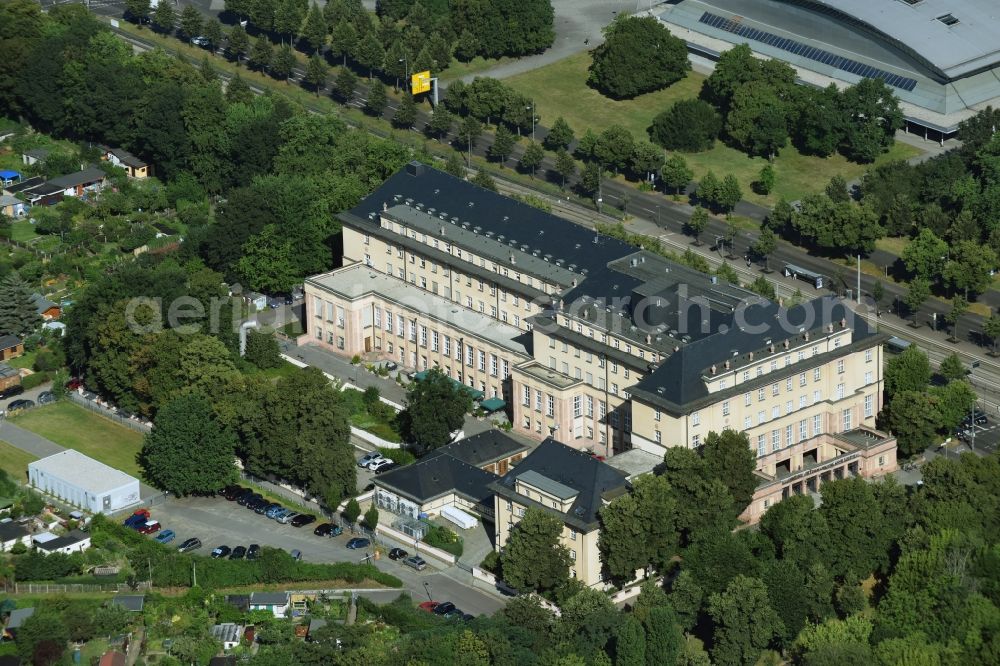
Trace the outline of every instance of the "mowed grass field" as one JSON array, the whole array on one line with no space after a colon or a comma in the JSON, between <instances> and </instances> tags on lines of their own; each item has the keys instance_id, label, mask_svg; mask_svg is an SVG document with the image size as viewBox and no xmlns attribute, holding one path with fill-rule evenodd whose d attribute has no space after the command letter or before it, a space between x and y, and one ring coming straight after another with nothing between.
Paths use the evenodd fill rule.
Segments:
<instances>
[{"instance_id":1,"label":"mowed grass field","mask_svg":"<svg viewBox=\"0 0 1000 666\"><path fill-rule=\"evenodd\" d=\"M4 441L0 440L0 468L4 471L12 478L23 483L26 481L27 465L38 458Z\"/></svg>"},{"instance_id":2,"label":"mowed grass field","mask_svg":"<svg viewBox=\"0 0 1000 666\"><path fill-rule=\"evenodd\" d=\"M88 410L68 402L59 402L54 404L32 409L12 418L11 422L18 426L31 431L64 447L74 449L101 462L139 478L143 478L135 457L142 447L143 434L119 425Z\"/></svg>"},{"instance_id":3,"label":"mowed grass field","mask_svg":"<svg viewBox=\"0 0 1000 666\"><path fill-rule=\"evenodd\" d=\"M698 97L705 75L690 71L687 77L664 90L646 94L630 100L616 101L605 97L586 84L591 55L585 51L539 69L506 79L507 84L534 100L543 125L550 126L557 117L563 116L579 138L588 128L598 133L612 124L619 124L630 130L636 140L648 140L647 129L655 116L679 100ZM698 181L710 169L720 177L730 173L736 176L741 184L745 199L771 206L780 196L792 201L820 191L834 175L842 175L848 182L860 178L870 166L851 163L838 154L826 159L802 155L788 144L773 163L776 174L776 185L771 194L762 197L750 189L767 160L751 157L718 141L713 149L704 153L683 154ZM920 154L920 149L897 142L889 153L881 156L877 162L906 159Z\"/></svg>"}]
</instances>

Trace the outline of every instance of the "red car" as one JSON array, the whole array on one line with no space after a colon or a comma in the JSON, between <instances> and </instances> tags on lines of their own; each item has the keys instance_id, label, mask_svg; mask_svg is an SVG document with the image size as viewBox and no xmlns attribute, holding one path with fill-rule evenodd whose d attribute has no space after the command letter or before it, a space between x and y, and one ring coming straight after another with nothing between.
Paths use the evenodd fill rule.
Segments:
<instances>
[{"instance_id":1,"label":"red car","mask_svg":"<svg viewBox=\"0 0 1000 666\"><path fill-rule=\"evenodd\" d=\"M419 609L431 614L440 603L435 601L429 601L418 604Z\"/></svg>"},{"instance_id":2,"label":"red car","mask_svg":"<svg viewBox=\"0 0 1000 666\"><path fill-rule=\"evenodd\" d=\"M143 534L152 534L160 530L161 526L158 521L152 520L153 521L148 521L143 525L139 527L137 531Z\"/></svg>"},{"instance_id":3,"label":"red car","mask_svg":"<svg viewBox=\"0 0 1000 666\"><path fill-rule=\"evenodd\" d=\"M75 377L65 383L65 387L69 390L74 391L82 387L82 379Z\"/></svg>"}]
</instances>

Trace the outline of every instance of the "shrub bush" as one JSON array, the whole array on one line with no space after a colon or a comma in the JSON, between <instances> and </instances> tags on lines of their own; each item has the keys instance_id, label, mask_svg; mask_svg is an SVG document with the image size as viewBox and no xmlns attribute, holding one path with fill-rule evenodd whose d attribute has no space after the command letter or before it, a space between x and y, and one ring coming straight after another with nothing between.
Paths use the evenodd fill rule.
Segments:
<instances>
[{"instance_id":1,"label":"shrub bush","mask_svg":"<svg viewBox=\"0 0 1000 666\"><path fill-rule=\"evenodd\" d=\"M36 388L41 385L51 381L52 377L48 372L37 372L22 378L22 387L27 391Z\"/></svg>"},{"instance_id":2,"label":"shrub bush","mask_svg":"<svg viewBox=\"0 0 1000 666\"><path fill-rule=\"evenodd\" d=\"M446 527L432 524L431 528L423 540L428 545L445 551L459 557L463 554L464 550L463 543L460 537L454 532Z\"/></svg>"}]
</instances>

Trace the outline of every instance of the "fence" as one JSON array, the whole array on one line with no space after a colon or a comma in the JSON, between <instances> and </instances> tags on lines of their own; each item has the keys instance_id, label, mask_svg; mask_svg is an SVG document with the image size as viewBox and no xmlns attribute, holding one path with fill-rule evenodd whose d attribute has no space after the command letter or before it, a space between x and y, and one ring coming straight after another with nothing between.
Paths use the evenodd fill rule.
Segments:
<instances>
[{"instance_id":1,"label":"fence","mask_svg":"<svg viewBox=\"0 0 1000 666\"><path fill-rule=\"evenodd\" d=\"M132 419L120 416L109 409L92 400L89 400L78 393L72 392L68 392L67 397L73 402L123 426L144 434L148 433L152 430L152 426Z\"/></svg>"},{"instance_id":2,"label":"fence","mask_svg":"<svg viewBox=\"0 0 1000 666\"><path fill-rule=\"evenodd\" d=\"M111 592L119 593L150 588L148 581L136 581L134 588L126 583L102 584L71 584L49 583L15 582L4 582L3 591L8 594L33 594Z\"/></svg>"}]
</instances>

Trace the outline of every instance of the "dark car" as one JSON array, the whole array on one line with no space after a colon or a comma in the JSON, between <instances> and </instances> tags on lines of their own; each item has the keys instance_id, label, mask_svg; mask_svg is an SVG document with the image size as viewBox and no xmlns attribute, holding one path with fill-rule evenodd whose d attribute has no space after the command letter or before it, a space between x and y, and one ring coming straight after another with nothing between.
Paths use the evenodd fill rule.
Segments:
<instances>
[{"instance_id":1,"label":"dark car","mask_svg":"<svg viewBox=\"0 0 1000 666\"><path fill-rule=\"evenodd\" d=\"M433 612L437 615L444 616L451 613L457 609L454 603L449 601L440 603L434 608Z\"/></svg>"},{"instance_id":2,"label":"dark car","mask_svg":"<svg viewBox=\"0 0 1000 666\"><path fill-rule=\"evenodd\" d=\"M406 558L408 555L407 551L400 548L393 548L389 551L388 555L391 560L398 560Z\"/></svg>"},{"instance_id":3,"label":"dark car","mask_svg":"<svg viewBox=\"0 0 1000 666\"><path fill-rule=\"evenodd\" d=\"M223 558L228 556L232 551L229 547L225 545L221 545L213 550L211 553L211 558Z\"/></svg>"},{"instance_id":4,"label":"dark car","mask_svg":"<svg viewBox=\"0 0 1000 666\"><path fill-rule=\"evenodd\" d=\"M318 536L335 536L335 530L339 533L343 531L339 527L329 523L322 523L314 529L314 534Z\"/></svg>"},{"instance_id":5,"label":"dark car","mask_svg":"<svg viewBox=\"0 0 1000 666\"><path fill-rule=\"evenodd\" d=\"M177 550L182 553L189 552L199 548L203 545L200 540L196 538L189 538L183 542L178 546Z\"/></svg>"},{"instance_id":6,"label":"dark car","mask_svg":"<svg viewBox=\"0 0 1000 666\"><path fill-rule=\"evenodd\" d=\"M361 549L368 548L371 543L369 539L363 538L353 538L349 540L346 546L349 549Z\"/></svg>"},{"instance_id":7,"label":"dark car","mask_svg":"<svg viewBox=\"0 0 1000 666\"><path fill-rule=\"evenodd\" d=\"M985 413L976 408L972 415L966 415L960 425L967 427L973 422L977 425L987 425L989 422L988 418Z\"/></svg>"},{"instance_id":8,"label":"dark car","mask_svg":"<svg viewBox=\"0 0 1000 666\"><path fill-rule=\"evenodd\" d=\"M247 552L247 547L239 546L234 548L229 556L229 559L234 560L238 560L242 559L246 556Z\"/></svg>"},{"instance_id":9,"label":"dark car","mask_svg":"<svg viewBox=\"0 0 1000 666\"><path fill-rule=\"evenodd\" d=\"M5 399L19 395L24 392L24 388L20 384L8 387L0 391L0 399Z\"/></svg>"},{"instance_id":10,"label":"dark car","mask_svg":"<svg viewBox=\"0 0 1000 666\"><path fill-rule=\"evenodd\" d=\"M65 388L71 391L75 391L79 389L83 386L82 380L78 377L74 377L69 380L64 384Z\"/></svg>"},{"instance_id":11,"label":"dark car","mask_svg":"<svg viewBox=\"0 0 1000 666\"><path fill-rule=\"evenodd\" d=\"M254 510L263 503L268 504L269 502L259 494L255 494L250 498L248 500L244 506L250 510Z\"/></svg>"},{"instance_id":12,"label":"dark car","mask_svg":"<svg viewBox=\"0 0 1000 666\"><path fill-rule=\"evenodd\" d=\"M247 492L247 489L237 485L229 485L220 493L222 497L228 501L235 501L242 493Z\"/></svg>"},{"instance_id":13,"label":"dark car","mask_svg":"<svg viewBox=\"0 0 1000 666\"><path fill-rule=\"evenodd\" d=\"M244 506L250 501L256 498L260 498L260 494L249 491L239 495L236 500L239 505Z\"/></svg>"},{"instance_id":14,"label":"dark car","mask_svg":"<svg viewBox=\"0 0 1000 666\"><path fill-rule=\"evenodd\" d=\"M312 523L316 521L316 517L312 515L306 514L300 514L291 519L290 524L294 527L301 527Z\"/></svg>"},{"instance_id":15,"label":"dark car","mask_svg":"<svg viewBox=\"0 0 1000 666\"><path fill-rule=\"evenodd\" d=\"M258 544L252 544L247 548L246 555L246 560L256 560L259 556L261 548Z\"/></svg>"},{"instance_id":16,"label":"dark car","mask_svg":"<svg viewBox=\"0 0 1000 666\"><path fill-rule=\"evenodd\" d=\"M48 404L52 403L56 401L56 397L52 391L42 391L38 396L37 400L40 405Z\"/></svg>"},{"instance_id":17,"label":"dark car","mask_svg":"<svg viewBox=\"0 0 1000 666\"><path fill-rule=\"evenodd\" d=\"M15 400L9 403L7 409L12 412L17 410L30 408L35 407L35 402L31 400L23 399Z\"/></svg>"}]
</instances>

